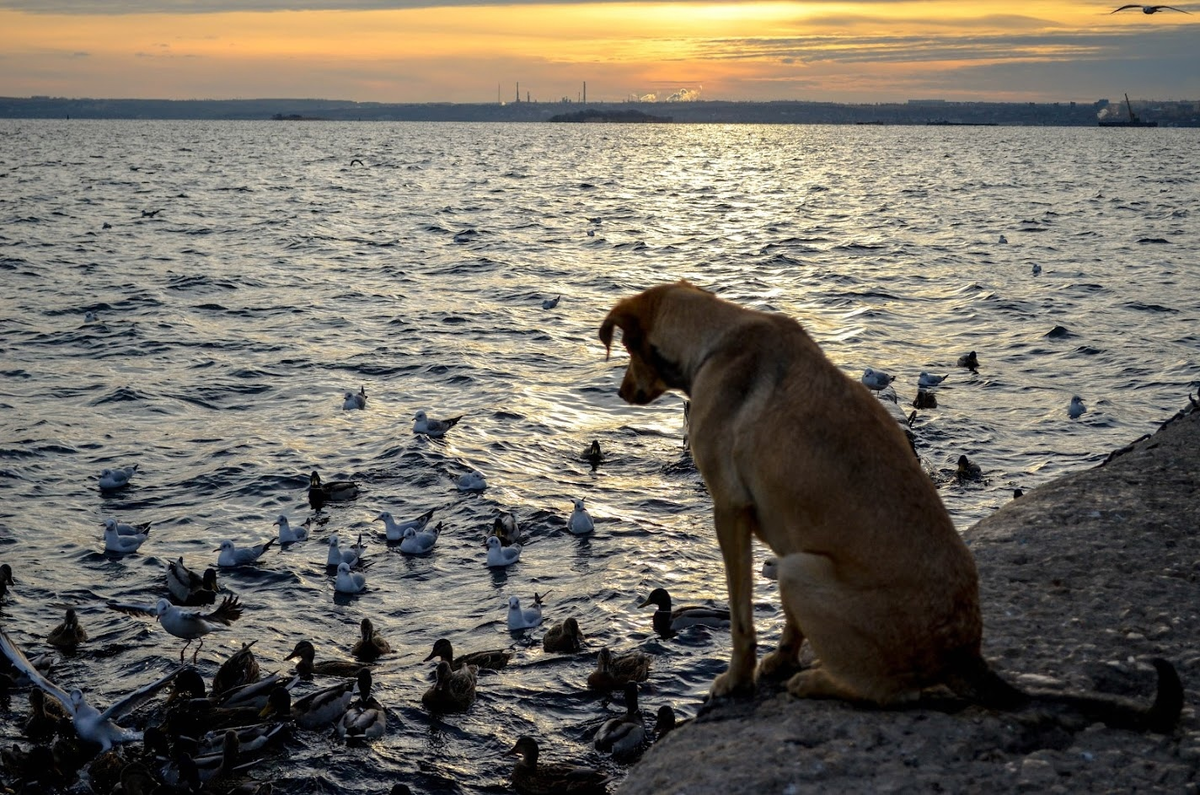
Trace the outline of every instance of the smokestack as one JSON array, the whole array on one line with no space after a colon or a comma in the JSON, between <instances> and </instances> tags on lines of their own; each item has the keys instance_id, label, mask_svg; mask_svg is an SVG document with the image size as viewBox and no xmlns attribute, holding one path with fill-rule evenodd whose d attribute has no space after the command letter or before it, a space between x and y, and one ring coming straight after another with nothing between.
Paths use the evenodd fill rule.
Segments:
<instances>
[{"instance_id":1,"label":"smokestack","mask_svg":"<svg viewBox=\"0 0 1200 795\"><path fill-rule=\"evenodd\" d=\"M520 103L520 97L519 80L516 84L516 100L515 98L516 103Z\"/></svg>"},{"instance_id":2,"label":"smokestack","mask_svg":"<svg viewBox=\"0 0 1200 795\"><path fill-rule=\"evenodd\" d=\"M582 103L586 105L587 101L587 85L586 81L583 81Z\"/></svg>"}]
</instances>

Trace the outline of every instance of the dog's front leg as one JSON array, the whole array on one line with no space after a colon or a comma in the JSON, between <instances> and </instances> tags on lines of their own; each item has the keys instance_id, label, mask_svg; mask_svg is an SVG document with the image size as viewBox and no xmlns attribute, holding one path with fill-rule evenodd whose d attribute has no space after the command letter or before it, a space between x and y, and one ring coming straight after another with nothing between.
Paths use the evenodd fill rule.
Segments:
<instances>
[{"instance_id":1,"label":"dog's front leg","mask_svg":"<svg viewBox=\"0 0 1200 795\"><path fill-rule=\"evenodd\" d=\"M710 694L715 698L742 692L752 691L756 664L756 632L753 619L751 549L751 541L755 519L752 507L724 508L719 506L714 509L715 526L725 565L731 616L731 657L729 669L715 679Z\"/></svg>"}]
</instances>

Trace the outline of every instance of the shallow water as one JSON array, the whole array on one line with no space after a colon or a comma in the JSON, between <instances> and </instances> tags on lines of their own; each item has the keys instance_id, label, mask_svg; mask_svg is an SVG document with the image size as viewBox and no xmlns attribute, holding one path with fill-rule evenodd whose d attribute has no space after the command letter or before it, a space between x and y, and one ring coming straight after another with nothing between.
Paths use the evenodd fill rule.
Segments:
<instances>
[{"instance_id":1,"label":"shallow water","mask_svg":"<svg viewBox=\"0 0 1200 795\"><path fill-rule=\"evenodd\" d=\"M654 586L667 586L678 602L724 601L723 575L702 483L682 452L680 400L629 408L615 396L625 354L606 360L595 331L612 302L658 281L686 277L735 301L796 316L838 365L856 379L867 366L897 374L898 409L907 413L920 370L951 374L915 425L919 452L961 529L1025 489L1096 462L1176 413L1200 377L1197 131L1028 128L227 123L0 121L0 429L0 560L13 564L18 584L1 607L4 629L30 651L43 651L45 635L73 605L92 638L53 672L59 684L87 686L102 703L173 664L182 645L156 625L105 609L106 600L153 602L163 595L164 563L182 555L194 569L213 564L220 540L264 541L281 512L296 526L308 516L307 473L358 479L359 500L327 508L315 536L221 579L248 607L231 629L210 635L199 660L207 676L240 642L252 640L265 672L280 667L297 639L313 639L320 659L347 656L361 618L369 616L398 652L375 666L378 696L392 710L388 736L364 748L344 748L322 733L303 733L253 769L286 792L383 791L398 779L424 792L503 792L512 760L501 755L522 732L540 737L545 757L584 758L624 771L589 751L594 728L623 709L584 688L600 646L654 654L642 708L668 703L690 716L729 652L726 632L698 629L661 641L638 603ZM478 702L464 715L431 719L419 705L431 666L421 662L441 635L462 651L513 645L518 655L507 671L481 676ZM549 591L547 622L575 615L589 637L589 651L574 659L542 654L539 631L509 634L504 623L508 596L529 597ZM328 533L371 539L367 593L336 598L324 569ZM432 507L446 528L432 556L410 559L378 539L380 510L408 519ZM520 562L503 573L485 569L482 537L499 510L512 510L531 538ZM100 522L105 516L155 524L141 552L121 559L101 555ZM762 580L755 607L764 647L774 645L781 619L771 583ZM465 415L444 440L412 436L411 417L420 408L435 416ZM95 487L100 469L135 463L140 467L129 489L107 496ZM585 497L598 527L582 540L564 531L573 497ZM960 453L982 464L987 482L963 487L948 478ZM22 693L7 708L0 741L16 741L27 708ZM459 494L453 480L475 467L489 478L483 495ZM366 386L367 410L342 412L342 393ZM595 438L608 458L593 472L579 454ZM969 350L979 351L978 373L953 366ZM1074 421L1065 410L1074 393L1090 410Z\"/></svg>"}]
</instances>

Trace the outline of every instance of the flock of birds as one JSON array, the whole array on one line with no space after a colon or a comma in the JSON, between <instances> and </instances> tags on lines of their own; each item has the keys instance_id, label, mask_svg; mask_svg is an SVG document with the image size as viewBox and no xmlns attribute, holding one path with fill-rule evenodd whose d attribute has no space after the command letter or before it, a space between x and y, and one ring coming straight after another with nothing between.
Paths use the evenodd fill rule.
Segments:
<instances>
[{"instance_id":1,"label":"flock of birds","mask_svg":"<svg viewBox=\"0 0 1200 795\"><path fill-rule=\"evenodd\" d=\"M333 730L347 742L368 742L388 732L388 713L373 691L372 663L393 651L368 618L363 619L349 659L317 661L313 643L301 640L286 659L296 661L293 673L262 675L250 641L223 662L208 686L195 665L207 635L236 623L244 614L240 597L218 585L218 571L255 566L271 547L306 542L325 505L355 501L361 491L354 480L325 481L313 471L306 496L314 514L294 527L284 514L276 518L277 536L243 547L228 538L220 542L214 564L197 573L181 557L166 564L162 597L152 604L109 601L110 609L156 621L167 634L185 641L175 668L105 707L93 706L82 688L65 690L51 678L52 653L31 657L0 628L0 688L32 685L25 733L33 745L0 750L5 779L33 793L71 784L84 771L94 791L136 793L268 793L274 785L249 774L257 758L287 737L290 729ZM638 704L639 684L648 680L652 658L639 650L618 654L604 646L587 680L589 689L624 694L625 712L598 725L593 742L598 752L628 762L677 725L673 708L663 704L650 727ZM504 669L514 652L502 648L456 655L449 639L441 638L425 661L436 661L432 683L422 696L423 707L436 714L467 711L475 701L479 671ZM521 735L508 753L517 758L510 779L518 793L606 793L610 776L598 767L541 760L537 739ZM658 588L639 605L655 607L651 626L666 638L690 626L729 627L729 610L715 606L675 606L666 590ZM401 522L387 510L376 515L387 543L405 554L426 555L435 549L441 529L432 510ZM343 543L336 532L329 534L326 567L337 593L355 595L367 589L365 546L361 534L354 544ZM520 559L524 539L513 514L501 511L485 537L487 567L508 567ZM152 526L107 518L103 522L105 552L117 556L136 554L149 540ZM574 655L585 650L585 637L576 618L569 617L545 630L541 646L546 653ZM525 632L542 626L545 594L535 593L528 604L510 596L506 623L511 632ZM74 609L67 609L65 618L46 638L53 647L72 652L89 638ZM118 723L170 685L159 721L139 732ZM433 419L422 410L414 416L413 433L437 438L446 435L462 418ZM139 471L137 465L103 470L97 485L109 494L127 488ZM596 524L579 497L565 523L569 532L583 536L594 532ZM16 586L11 566L0 563L0 599ZM345 392L344 410L365 409L367 391ZM464 491L486 489L482 475L473 471L457 484ZM335 682L298 696L300 685L318 676ZM582 454L595 467L604 457L596 440ZM396 784L395 793L408 791L405 784Z\"/></svg>"}]
</instances>

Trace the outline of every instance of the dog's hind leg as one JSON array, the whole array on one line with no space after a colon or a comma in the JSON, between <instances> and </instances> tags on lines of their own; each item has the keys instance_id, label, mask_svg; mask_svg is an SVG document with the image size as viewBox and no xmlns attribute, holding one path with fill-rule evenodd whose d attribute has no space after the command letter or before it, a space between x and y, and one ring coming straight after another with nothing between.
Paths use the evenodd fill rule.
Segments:
<instances>
[{"instance_id":1,"label":"dog's hind leg","mask_svg":"<svg viewBox=\"0 0 1200 795\"><path fill-rule=\"evenodd\" d=\"M774 651L764 656L755 674L756 679L779 679L796 673L799 669L799 656L804 640L804 636L787 604L784 600L783 605L785 620L778 648Z\"/></svg>"},{"instance_id":2,"label":"dog's hind leg","mask_svg":"<svg viewBox=\"0 0 1200 795\"><path fill-rule=\"evenodd\" d=\"M751 539L754 533L756 520L751 505L732 508L723 507L715 496L714 522L725 565L731 616L731 657L729 669L714 680L710 693L714 698L752 690L757 657L756 648L756 632L753 619Z\"/></svg>"}]
</instances>

